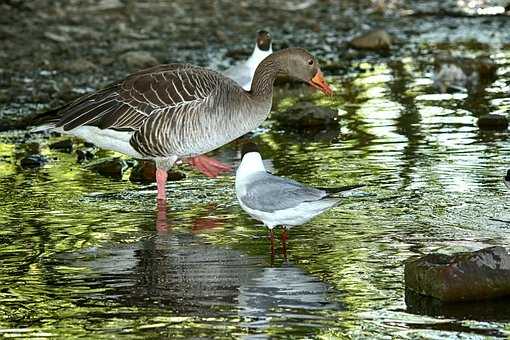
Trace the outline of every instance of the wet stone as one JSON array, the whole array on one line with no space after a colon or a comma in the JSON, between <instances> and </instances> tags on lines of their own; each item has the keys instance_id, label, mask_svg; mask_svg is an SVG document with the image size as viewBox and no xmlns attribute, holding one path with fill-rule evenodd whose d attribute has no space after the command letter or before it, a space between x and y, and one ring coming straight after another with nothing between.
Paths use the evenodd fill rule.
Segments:
<instances>
[{"instance_id":1,"label":"wet stone","mask_svg":"<svg viewBox=\"0 0 510 340\"><path fill-rule=\"evenodd\" d=\"M148 52L144 51L130 51L125 53L120 56L120 60L124 62L131 70L147 68L159 64L158 60Z\"/></svg>"},{"instance_id":2,"label":"wet stone","mask_svg":"<svg viewBox=\"0 0 510 340\"><path fill-rule=\"evenodd\" d=\"M482 300L505 296L510 296L510 255L504 247L496 246L473 252L456 253L452 255L438 254L429 254L407 262L405 266L405 286L416 293L434 297L444 302L454 302Z\"/></svg>"},{"instance_id":3,"label":"wet stone","mask_svg":"<svg viewBox=\"0 0 510 340\"><path fill-rule=\"evenodd\" d=\"M48 160L45 156L38 154L34 154L28 156L21 159L20 164L23 169L31 169L38 168L44 165Z\"/></svg>"},{"instance_id":4,"label":"wet stone","mask_svg":"<svg viewBox=\"0 0 510 340\"><path fill-rule=\"evenodd\" d=\"M358 49L381 50L386 50L390 49L392 45L392 41L391 37L385 30L381 29L376 29L359 36L351 40L350 44L354 47Z\"/></svg>"},{"instance_id":5,"label":"wet stone","mask_svg":"<svg viewBox=\"0 0 510 340\"><path fill-rule=\"evenodd\" d=\"M499 298L481 301L453 302L444 302L433 297L423 295L416 293L409 289L406 289L405 294L406 311L411 314L424 315L433 317L476 320L487 321L503 321L510 320L510 297Z\"/></svg>"},{"instance_id":6,"label":"wet stone","mask_svg":"<svg viewBox=\"0 0 510 340\"><path fill-rule=\"evenodd\" d=\"M52 150L54 150L67 153L71 153L73 149L73 144L71 140L67 139L65 140L63 140L55 142L50 144L49 147Z\"/></svg>"},{"instance_id":7,"label":"wet stone","mask_svg":"<svg viewBox=\"0 0 510 340\"><path fill-rule=\"evenodd\" d=\"M459 57L453 57L449 55L440 55L435 57L434 66L434 85L443 93L449 90L465 90L473 92L481 91L496 79L497 65L488 58L482 57L475 58Z\"/></svg>"},{"instance_id":8,"label":"wet stone","mask_svg":"<svg viewBox=\"0 0 510 340\"><path fill-rule=\"evenodd\" d=\"M330 108L320 107L308 102L300 102L295 105L286 111L276 114L275 118L280 126L298 130L303 130L307 129L316 130L322 129L328 127L334 127L338 126L338 112L335 110Z\"/></svg>"},{"instance_id":9,"label":"wet stone","mask_svg":"<svg viewBox=\"0 0 510 340\"><path fill-rule=\"evenodd\" d=\"M92 148L87 148L83 149L80 149L76 151L77 157L77 162L80 163L91 160L95 157L96 149Z\"/></svg>"},{"instance_id":10,"label":"wet stone","mask_svg":"<svg viewBox=\"0 0 510 340\"><path fill-rule=\"evenodd\" d=\"M97 173L103 176L112 178L117 179L121 179L124 172L127 168L127 165L125 161L117 157L112 157L108 158L99 159L95 161L88 164L87 167L88 169Z\"/></svg>"},{"instance_id":11,"label":"wet stone","mask_svg":"<svg viewBox=\"0 0 510 340\"><path fill-rule=\"evenodd\" d=\"M153 161L144 160L140 160L133 168L130 175L130 181L138 183L146 183L144 184L152 183L156 181L156 177L155 175L156 171L156 167ZM186 178L185 174L181 172L169 170L167 181L176 181Z\"/></svg>"},{"instance_id":12,"label":"wet stone","mask_svg":"<svg viewBox=\"0 0 510 340\"><path fill-rule=\"evenodd\" d=\"M19 148L21 152L22 153L26 155L35 155L40 153L41 152L40 148L40 144L36 142L29 142L20 145Z\"/></svg>"},{"instance_id":13,"label":"wet stone","mask_svg":"<svg viewBox=\"0 0 510 340\"><path fill-rule=\"evenodd\" d=\"M480 129L491 130L505 130L507 129L509 124L508 119L506 116L494 114L487 114L489 115L484 115L478 118L477 124Z\"/></svg>"}]
</instances>

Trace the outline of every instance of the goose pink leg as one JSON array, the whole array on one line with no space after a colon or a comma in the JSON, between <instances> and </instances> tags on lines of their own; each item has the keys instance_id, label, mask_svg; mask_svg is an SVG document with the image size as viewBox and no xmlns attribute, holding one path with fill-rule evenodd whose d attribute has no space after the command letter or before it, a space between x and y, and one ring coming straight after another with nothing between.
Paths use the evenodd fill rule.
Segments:
<instances>
[{"instance_id":1,"label":"goose pink leg","mask_svg":"<svg viewBox=\"0 0 510 340\"><path fill-rule=\"evenodd\" d=\"M196 169L207 176L211 178L213 177L217 177L220 173L227 172L231 171L231 166L220 162L212 158L208 157L204 155L198 155L200 156L191 157L185 160L189 164Z\"/></svg>"},{"instance_id":2,"label":"goose pink leg","mask_svg":"<svg viewBox=\"0 0 510 340\"><path fill-rule=\"evenodd\" d=\"M167 178L167 171L162 169L157 168L156 171L157 192L157 199L160 200L166 200L166 188L165 186Z\"/></svg>"}]
</instances>

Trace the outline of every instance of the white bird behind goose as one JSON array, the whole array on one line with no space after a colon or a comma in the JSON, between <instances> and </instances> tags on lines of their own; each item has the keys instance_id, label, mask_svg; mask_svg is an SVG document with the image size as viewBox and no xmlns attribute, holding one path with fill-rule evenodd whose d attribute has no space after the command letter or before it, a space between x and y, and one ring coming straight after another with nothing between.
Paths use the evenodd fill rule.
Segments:
<instances>
[{"instance_id":1,"label":"white bird behind goose","mask_svg":"<svg viewBox=\"0 0 510 340\"><path fill-rule=\"evenodd\" d=\"M263 60L268 56L273 53L271 38L270 34L266 31L258 31L257 36L256 43L253 51L250 57L245 61L239 63L224 71L223 74L235 81L246 91L250 91L253 78L257 67L260 63Z\"/></svg>"}]
</instances>

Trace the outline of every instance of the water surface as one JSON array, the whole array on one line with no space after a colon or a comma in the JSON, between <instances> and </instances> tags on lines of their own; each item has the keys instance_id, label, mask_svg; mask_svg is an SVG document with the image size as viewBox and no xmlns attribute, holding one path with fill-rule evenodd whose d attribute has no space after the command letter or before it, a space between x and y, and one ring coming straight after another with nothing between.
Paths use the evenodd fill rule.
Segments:
<instances>
[{"instance_id":1,"label":"water surface","mask_svg":"<svg viewBox=\"0 0 510 340\"><path fill-rule=\"evenodd\" d=\"M275 259L271 259L266 229L246 215L236 203L232 174L211 180L184 168L188 178L168 184L168 206L155 206L155 185L137 185L125 179L116 181L97 175L76 162L76 155L50 151L46 145L61 137L25 136L25 131L0 134L0 335L7 337L60 337L79 336L109 338L120 335L133 338L160 337L276 337L281 336L359 338L478 338L509 337L510 329L508 315L483 313L488 307L462 315L446 309L438 312L406 306L402 266L409 257L437 251L446 253L484 248L493 245L508 245L510 225L509 194L501 181L510 161L509 132L483 132L475 124L481 113L507 113L510 103L509 53L497 43L487 51L456 43L442 48L460 50L473 55L488 53L499 66L497 80L479 93L461 92L441 93L433 86L430 49L441 48L429 37L420 51L389 58L368 57L353 60L340 72L331 71L328 77L338 94L331 98L309 93L306 100L339 110L339 128L312 135L286 131L270 120L252 136L261 147L264 158L271 159L276 174L323 187L362 183L367 185L360 194L346 198L341 205L311 222L290 230L286 260L277 241ZM24 170L19 167L20 142L39 141L50 162L39 170ZM238 143L218 149L216 156L233 163L239 162ZM274 115L294 102L293 92L281 90Z\"/></svg>"}]
</instances>

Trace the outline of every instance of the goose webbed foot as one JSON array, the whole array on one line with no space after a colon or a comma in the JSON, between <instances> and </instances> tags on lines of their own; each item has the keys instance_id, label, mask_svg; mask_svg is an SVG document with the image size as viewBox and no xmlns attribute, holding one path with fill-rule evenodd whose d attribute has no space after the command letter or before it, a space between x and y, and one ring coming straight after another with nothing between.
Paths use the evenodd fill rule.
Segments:
<instances>
[{"instance_id":1,"label":"goose webbed foot","mask_svg":"<svg viewBox=\"0 0 510 340\"><path fill-rule=\"evenodd\" d=\"M191 165L191 166L207 176L211 178L216 177L222 173L231 171L232 167L229 165L220 162L210 157L203 155L198 155L200 156L191 157L184 160L187 163Z\"/></svg>"}]
</instances>

